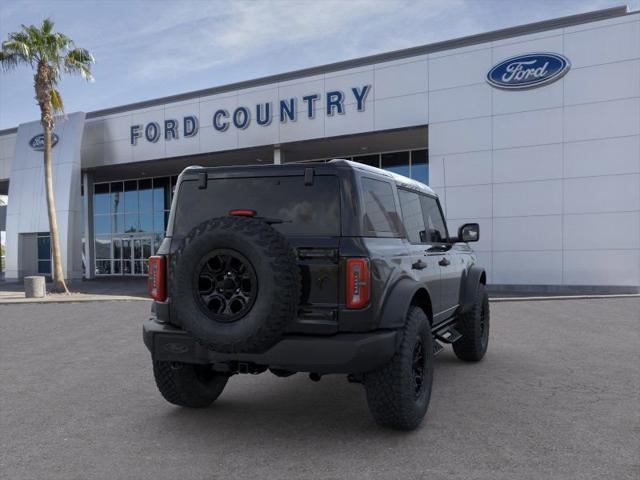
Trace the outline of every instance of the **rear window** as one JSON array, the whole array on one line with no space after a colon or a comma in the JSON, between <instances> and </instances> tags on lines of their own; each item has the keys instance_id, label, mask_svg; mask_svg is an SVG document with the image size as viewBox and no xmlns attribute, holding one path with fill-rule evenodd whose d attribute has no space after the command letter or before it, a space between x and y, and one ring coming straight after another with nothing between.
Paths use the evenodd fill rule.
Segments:
<instances>
[{"instance_id":1,"label":"rear window","mask_svg":"<svg viewBox=\"0 0 640 480\"><path fill-rule=\"evenodd\" d=\"M230 210L239 209L248 209L256 211L259 217L282 220L284 223L273 223L273 227L285 235L307 235L336 236L340 235L340 199L338 178L332 175L326 176L315 175L312 185L305 185L303 176L235 178L209 179L207 189L198 189L197 181L186 181L181 183L178 195L173 231L174 235L183 236L200 223L215 217L227 216Z\"/></svg>"}]
</instances>

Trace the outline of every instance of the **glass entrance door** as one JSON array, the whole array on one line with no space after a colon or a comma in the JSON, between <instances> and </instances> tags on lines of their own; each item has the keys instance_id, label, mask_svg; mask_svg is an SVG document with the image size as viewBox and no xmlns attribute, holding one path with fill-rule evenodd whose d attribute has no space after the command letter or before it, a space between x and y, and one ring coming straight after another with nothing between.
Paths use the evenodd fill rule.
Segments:
<instances>
[{"instance_id":1,"label":"glass entrance door","mask_svg":"<svg viewBox=\"0 0 640 480\"><path fill-rule=\"evenodd\" d=\"M112 275L148 275L148 259L152 254L152 246L153 242L151 237L122 237L118 238L113 238L113 262Z\"/></svg>"}]
</instances>

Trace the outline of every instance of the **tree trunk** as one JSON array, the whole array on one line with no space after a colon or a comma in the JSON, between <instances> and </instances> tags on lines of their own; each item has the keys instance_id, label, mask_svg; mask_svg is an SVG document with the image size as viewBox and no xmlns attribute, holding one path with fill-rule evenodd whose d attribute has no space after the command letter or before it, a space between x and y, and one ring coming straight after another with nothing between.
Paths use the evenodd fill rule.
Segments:
<instances>
[{"instance_id":1,"label":"tree trunk","mask_svg":"<svg viewBox=\"0 0 640 480\"><path fill-rule=\"evenodd\" d=\"M44 141L45 145L44 154L44 164L47 205L52 254L53 291L70 293L66 285L62 265L60 246L53 188L52 161L52 139L52 126L44 124Z\"/></svg>"}]
</instances>

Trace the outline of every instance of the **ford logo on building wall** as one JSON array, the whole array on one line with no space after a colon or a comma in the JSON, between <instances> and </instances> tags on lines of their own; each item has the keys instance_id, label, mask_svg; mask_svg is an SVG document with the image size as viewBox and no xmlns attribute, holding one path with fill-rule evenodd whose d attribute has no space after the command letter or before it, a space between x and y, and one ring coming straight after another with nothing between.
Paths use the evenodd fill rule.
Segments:
<instances>
[{"instance_id":1,"label":"ford logo on building wall","mask_svg":"<svg viewBox=\"0 0 640 480\"><path fill-rule=\"evenodd\" d=\"M39 151L44 151L45 145L44 134L38 134L31 138L29 144L34 150ZM52 148L58 143L59 137L54 133L52 133Z\"/></svg>"},{"instance_id":2,"label":"ford logo on building wall","mask_svg":"<svg viewBox=\"0 0 640 480\"><path fill-rule=\"evenodd\" d=\"M533 53L531 54L521 55L507 59L493 67L487 74L487 82L497 88L510 90L525 89L533 88L545 85L557 80L566 74L570 68L570 63L568 59L560 54L550 53Z\"/></svg>"}]
</instances>

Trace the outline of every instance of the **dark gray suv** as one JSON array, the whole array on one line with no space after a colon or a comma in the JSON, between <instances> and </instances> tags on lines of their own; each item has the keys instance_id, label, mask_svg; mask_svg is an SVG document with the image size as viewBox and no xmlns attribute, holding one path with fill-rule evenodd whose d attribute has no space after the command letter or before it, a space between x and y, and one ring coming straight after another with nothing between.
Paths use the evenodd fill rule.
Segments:
<instances>
[{"instance_id":1,"label":"dark gray suv","mask_svg":"<svg viewBox=\"0 0 640 480\"><path fill-rule=\"evenodd\" d=\"M485 289L486 275L467 243L479 240L478 224L462 224L455 238L449 235L438 198L426 185L401 176L344 159L321 163L207 168L189 167L178 178L165 239L149 263L149 291L154 300L151 318L144 322L143 338L151 353L156 384L166 400L177 405L196 408L209 406L221 393L232 374L270 372L282 377L306 371L314 381L326 374L346 373L350 381L364 384L370 409L378 424L399 429L413 429L419 425L426 412L431 394L434 356L449 342L460 360L479 361L487 350L489 330L489 304Z\"/></svg>"}]
</instances>

